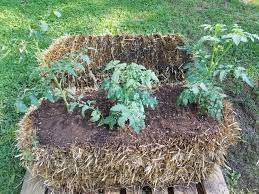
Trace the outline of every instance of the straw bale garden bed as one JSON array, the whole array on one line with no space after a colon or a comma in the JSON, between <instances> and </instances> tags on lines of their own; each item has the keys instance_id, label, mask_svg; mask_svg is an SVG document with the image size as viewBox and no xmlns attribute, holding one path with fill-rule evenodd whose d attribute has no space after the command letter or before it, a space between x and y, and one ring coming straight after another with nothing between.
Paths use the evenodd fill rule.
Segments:
<instances>
[{"instance_id":1,"label":"straw bale garden bed","mask_svg":"<svg viewBox=\"0 0 259 194\"><path fill-rule=\"evenodd\" d=\"M235 114L229 101L224 99L224 95L220 87L215 84L214 80L218 79L223 80L229 74L237 71L232 69L223 69L220 62L228 48L243 43L244 39L253 41L258 37L248 33L239 34L238 43L236 37L238 30L243 30L238 26L234 26L231 32L226 34L224 25L218 24L214 26L205 25L204 29L216 32L213 36L202 38L202 44L209 42L211 55L205 55L195 56L194 51L190 54L187 49L183 47L183 39L177 35L168 35L132 36L128 35L114 36L66 36L58 39L43 53L39 74L46 90L42 91L45 97L38 99L39 91L36 96L30 94L28 98L33 105L27 110L24 103L16 105L28 112L21 121L17 137L23 163L29 171L42 177L47 185L55 189L61 188L72 191L92 191L105 188L115 188L128 187L133 185L159 187L200 181L208 175L216 164L223 165L227 149L238 138L239 128L235 120ZM240 78L248 84L253 85L242 69L239 69L239 74L234 77ZM202 61L206 61L207 68L202 68Z\"/></svg>"}]
</instances>

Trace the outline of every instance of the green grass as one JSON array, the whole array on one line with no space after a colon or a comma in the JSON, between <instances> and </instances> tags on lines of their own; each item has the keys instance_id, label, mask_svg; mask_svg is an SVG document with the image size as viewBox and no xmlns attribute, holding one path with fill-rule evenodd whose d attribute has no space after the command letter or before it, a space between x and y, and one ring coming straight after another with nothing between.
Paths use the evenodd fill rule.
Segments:
<instances>
[{"instance_id":1,"label":"green grass","mask_svg":"<svg viewBox=\"0 0 259 194\"><path fill-rule=\"evenodd\" d=\"M157 0L90 0L86 1L80 0L70 1L66 0L38 1L34 0L28 1L6 0L1 0L0 5L0 194L19 193L21 183L24 171L15 155L18 155L15 145L15 132L17 128L17 123L21 116L16 113L13 105L17 96L27 85L34 85L27 80L32 68L37 65L34 42L29 37L29 26L37 26L38 20L45 20L49 25L49 29L40 39L40 48L44 49L51 43L52 39L60 36L66 33L73 34L81 33L88 34L102 34L107 33L118 34L122 33L147 34L159 32L164 34L169 33L179 33L185 36L188 40L192 41L196 40L202 35L199 26L205 23L224 23L229 25L234 23L238 23L246 30L255 33L259 31L259 7L255 5L245 5L236 0L227 1L223 0L184 0L180 1L164 0L165 1ZM250 44L242 49L239 57L244 63L248 64L258 61L258 45L257 47ZM54 10L59 9L63 16L59 18L49 14ZM24 46L24 52L20 53L19 50ZM6 49L1 51L2 44Z\"/></svg>"},{"instance_id":2,"label":"green grass","mask_svg":"<svg viewBox=\"0 0 259 194\"><path fill-rule=\"evenodd\" d=\"M252 4L259 5L259 1L257 0L252 0L251 3Z\"/></svg>"}]
</instances>

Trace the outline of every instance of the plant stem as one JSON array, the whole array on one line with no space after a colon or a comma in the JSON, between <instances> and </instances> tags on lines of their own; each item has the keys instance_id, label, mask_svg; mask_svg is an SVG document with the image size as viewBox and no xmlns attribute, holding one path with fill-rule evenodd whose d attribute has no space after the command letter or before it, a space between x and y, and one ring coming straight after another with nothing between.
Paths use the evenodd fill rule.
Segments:
<instances>
[{"instance_id":1,"label":"plant stem","mask_svg":"<svg viewBox=\"0 0 259 194\"><path fill-rule=\"evenodd\" d=\"M233 43L230 43L227 48L226 48L224 52L219 58L216 63L219 63L220 61L226 54L233 45Z\"/></svg>"},{"instance_id":2,"label":"plant stem","mask_svg":"<svg viewBox=\"0 0 259 194\"><path fill-rule=\"evenodd\" d=\"M88 73L89 73L89 77L92 78L93 82L94 80L94 86L97 90L98 88L97 80L95 76L91 70L89 66L90 65L87 65Z\"/></svg>"},{"instance_id":3,"label":"plant stem","mask_svg":"<svg viewBox=\"0 0 259 194\"><path fill-rule=\"evenodd\" d=\"M230 43L227 47L222 54L222 56L221 54L217 60L216 58L214 63L215 52L214 50L215 46L213 46L213 51L211 60L210 65L211 66L209 70L210 73L212 73L218 65L222 58L226 55L229 50L233 45L233 43Z\"/></svg>"},{"instance_id":4,"label":"plant stem","mask_svg":"<svg viewBox=\"0 0 259 194\"><path fill-rule=\"evenodd\" d=\"M215 46L214 44L212 51L212 56L210 61L209 70L210 72L211 70L211 66L214 65L214 61L215 51Z\"/></svg>"},{"instance_id":5,"label":"plant stem","mask_svg":"<svg viewBox=\"0 0 259 194\"><path fill-rule=\"evenodd\" d=\"M54 81L57 87L60 91L62 95L62 97L64 101L68 112L69 112L69 104L66 97L65 92L62 87L60 83L59 83L57 78L54 74Z\"/></svg>"}]
</instances>

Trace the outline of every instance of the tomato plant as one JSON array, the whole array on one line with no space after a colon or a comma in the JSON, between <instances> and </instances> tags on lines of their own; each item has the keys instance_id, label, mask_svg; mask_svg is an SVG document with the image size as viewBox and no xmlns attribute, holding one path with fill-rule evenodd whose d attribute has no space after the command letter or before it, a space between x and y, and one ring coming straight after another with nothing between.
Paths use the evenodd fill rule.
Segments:
<instances>
[{"instance_id":1,"label":"tomato plant","mask_svg":"<svg viewBox=\"0 0 259 194\"><path fill-rule=\"evenodd\" d=\"M92 110L92 120L96 120L96 116L94 114L100 110L94 108L94 101L89 100L85 102L83 99L83 95L77 95L75 87L67 87L65 83L67 75L73 78L77 78L79 72L85 70L85 65L89 64L88 57L83 55L79 55L84 63L77 63L76 61L66 57L52 63L50 66L46 65L36 68L31 75L31 79L35 80L38 84L33 88L25 90L23 95L17 100L15 104L18 111L21 112L26 112L29 105L33 105L38 106L40 103L40 99L43 98L48 100L52 102L62 99L68 112L72 112L76 107L80 108L82 116L85 116L85 110Z\"/></svg>"},{"instance_id":2,"label":"tomato plant","mask_svg":"<svg viewBox=\"0 0 259 194\"><path fill-rule=\"evenodd\" d=\"M225 95L221 85L228 76L241 80L250 86L253 87L252 79L247 74L246 68L236 63L226 63L228 55L230 54L230 50L250 41L254 42L259 39L258 35L245 32L239 25L234 25L230 30L228 26L221 24L213 25L203 25L204 30L208 32L208 35L202 37L192 49L194 58L193 61L185 66L187 70L186 84L178 99L178 103L181 104L186 105L190 103L198 103L202 112L206 112L211 116L220 120L222 115L222 110L223 106L222 101Z\"/></svg>"},{"instance_id":3,"label":"tomato plant","mask_svg":"<svg viewBox=\"0 0 259 194\"><path fill-rule=\"evenodd\" d=\"M159 81L154 72L147 70L144 66L134 63L128 64L124 63L120 63L120 61L112 61L106 65L105 71L109 71L113 70L112 75L104 80L102 84L102 88L106 90L108 94L107 97L109 99L115 100L116 103L110 110L109 116L103 119L103 123L109 125L111 129L117 123L120 127L124 127L125 123L129 121L129 125L133 128L135 132L139 133L140 129L145 126L144 118L145 120L145 112L144 108L149 107L154 108L157 103L156 98L151 96L150 92L153 86L159 82Z\"/></svg>"}]
</instances>

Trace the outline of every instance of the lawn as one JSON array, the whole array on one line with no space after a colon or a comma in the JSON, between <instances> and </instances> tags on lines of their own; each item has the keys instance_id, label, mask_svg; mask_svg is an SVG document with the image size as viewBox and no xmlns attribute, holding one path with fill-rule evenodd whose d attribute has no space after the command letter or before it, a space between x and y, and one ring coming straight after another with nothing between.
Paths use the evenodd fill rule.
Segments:
<instances>
[{"instance_id":1,"label":"lawn","mask_svg":"<svg viewBox=\"0 0 259 194\"><path fill-rule=\"evenodd\" d=\"M46 49L53 39L65 34L101 34L110 33L114 34L129 33L133 34L168 33L180 33L190 42L197 40L203 34L199 26L205 23L223 23L229 25L236 23L240 24L244 29L253 33L259 33L259 6L254 4L245 5L236 0L166 0L162 1L156 0L76 0L72 1L64 0L53 0L49 1L45 0L38 1L34 0L29 1L23 0L0 0L0 194L4 194L19 193L24 173L24 169L20 165L19 160L16 156L18 153L16 149L15 132L17 128L17 123L22 115L17 113L14 107L14 104L17 97L25 88L33 84L28 79L33 67L37 66L35 41L30 36L30 28L39 29L38 25L41 20L47 22L48 26L47 31L38 38L40 49ZM243 63L248 64L258 62L259 57L258 53L259 49L257 44L257 46L250 44L241 49L238 59L229 56L229 60L239 60ZM62 17L57 17L52 12L58 10Z\"/></svg>"}]
</instances>

